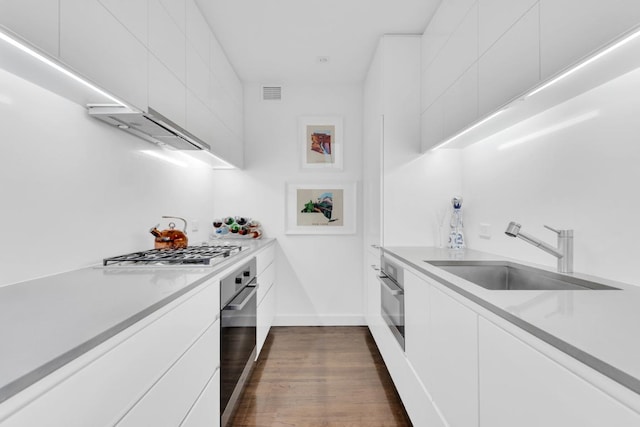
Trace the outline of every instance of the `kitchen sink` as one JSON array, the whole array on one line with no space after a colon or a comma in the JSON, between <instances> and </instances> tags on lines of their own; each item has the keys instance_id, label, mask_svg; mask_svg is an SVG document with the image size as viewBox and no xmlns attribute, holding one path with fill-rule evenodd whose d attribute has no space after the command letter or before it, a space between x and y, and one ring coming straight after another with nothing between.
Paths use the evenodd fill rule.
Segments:
<instances>
[{"instance_id":1,"label":"kitchen sink","mask_svg":"<svg viewBox=\"0 0 640 427\"><path fill-rule=\"evenodd\" d=\"M452 274L489 290L619 290L619 289L599 283L547 271L514 263L498 261L424 261Z\"/></svg>"}]
</instances>

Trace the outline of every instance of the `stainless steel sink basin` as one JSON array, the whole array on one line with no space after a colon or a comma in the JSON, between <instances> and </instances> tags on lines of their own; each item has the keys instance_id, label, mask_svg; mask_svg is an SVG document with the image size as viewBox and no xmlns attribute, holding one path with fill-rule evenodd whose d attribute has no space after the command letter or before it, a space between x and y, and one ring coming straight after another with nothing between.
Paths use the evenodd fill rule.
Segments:
<instances>
[{"instance_id":1,"label":"stainless steel sink basin","mask_svg":"<svg viewBox=\"0 0 640 427\"><path fill-rule=\"evenodd\" d=\"M491 290L617 290L619 289L602 284L534 268L509 262L477 261L424 261L430 264L484 288Z\"/></svg>"}]
</instances>

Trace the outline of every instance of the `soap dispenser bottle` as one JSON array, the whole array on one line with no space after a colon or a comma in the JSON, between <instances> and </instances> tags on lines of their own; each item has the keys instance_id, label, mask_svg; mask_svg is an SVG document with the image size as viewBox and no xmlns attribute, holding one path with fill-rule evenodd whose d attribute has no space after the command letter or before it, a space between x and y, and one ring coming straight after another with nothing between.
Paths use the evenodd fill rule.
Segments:
<instances>
[{"instance_id":1,"label":"soap dispenser bottle","mask_svg":"<svg viewBox=\"0 0 640 427\"><path fill-rule=\"evenodd\" d=\"M461 249L465 248L462 215L462 197L454 196L451 201L453 206L450 222L450 229L448 247L452 249Z\"/></svg>"}]
</instances>

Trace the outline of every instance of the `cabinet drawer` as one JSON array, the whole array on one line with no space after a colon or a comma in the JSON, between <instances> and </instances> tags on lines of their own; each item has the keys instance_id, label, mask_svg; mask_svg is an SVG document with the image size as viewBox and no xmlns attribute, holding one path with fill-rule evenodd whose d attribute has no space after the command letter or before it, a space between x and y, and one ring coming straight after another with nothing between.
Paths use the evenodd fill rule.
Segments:
<instances>
[{"instance_id":1,"label":"cabinet drawer","mask_svg":"<svg viewBox=\"0 0 640 427\"><path fill-rule=\"evenodd\" d=\"M220 372L218 369L215 374L211 378L196 402L179 427L218 427L220 424Z\"/></svg>"},{"instance_id":2,"label":"cabinet drawer","mask_svg":"<svg viewBox=\"0 0 640 427\"><path fill-rule=\"evenodd\" d=\"M257 328L256 332L257 350L256 358L257 360L274 320L276 309L276 287L272 286L265 296L262 302L257 306Z\"/></svg>"},{"instance_id":3,"label":"cabinet drawer","mask_svg":"<svg viewBox=\"0 0 640 427\"><path fill-rule=\"evenodd\" d=\"M271 264L259 275L257 279L258 283L257 300L257 304L260 305L265 296L269 290L272 286L275 280L275 265Z\"/></svg>"},{"instance_id":4,"label":"cabinet drawer","mask_svg":"<svg viewBox=\"0 0 640 427\"><path fill-rule=\"evenodd\" d=\"M273 244L263 250L256 255L257 271L258 276L274 261L275 257L275 246Z\"/></svg>"},{"instance_id":5,"label":"cabinet drawer","mask_svg":"<svg viewBox=\"0 0 640 427\"><path fill-rule=\"evenodd\" d=\"M2 427L26 427L44 425L51 427L76 427L115 425L190 347L217 318L219 311L219 290L216 277L175 301L148 320L143 319L139 326L134 325L111 339L115 343L111 349L108 341L94 350L95 358L88 354L82 356L84 364L49 390L3 421Z\"/></svg>"},{"instance_id":6,"label":"cabinet drawer","mask_svg":"<svg viewBox=\"0 0 640 427\"><path fill-rule=\"evenodd\" d=\"M209 327L204 333L136 405L117 426L176 426L181 422L206 385L209 379L215 372L219 366L220 330L219 319Z\"/></svg>"}]
</instances>

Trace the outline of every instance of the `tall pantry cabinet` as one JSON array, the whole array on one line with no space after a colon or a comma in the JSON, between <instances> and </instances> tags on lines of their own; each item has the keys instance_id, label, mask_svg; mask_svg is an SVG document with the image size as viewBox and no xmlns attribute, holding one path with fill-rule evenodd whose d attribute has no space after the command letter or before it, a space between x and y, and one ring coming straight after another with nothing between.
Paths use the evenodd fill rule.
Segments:
<instances>
[{"instance_id":1,"label":"tall pantry cabinet","mask_svg":"<svg viewBox=\"0 0 640 427\"><path fill-rule=\"evenodd\" d=\"M407 410L415 425L424 425L431 420L423 409L424 392L416 378L402 350L381 317L379 273L380 249L385 243L385 235L393 221L402 220L402 206L391 206L384 201L384 195L407 191L401 180L389 178L405 164L419 155L420 149L420 57L421 35L386 35L381 38L365 79L363 98L364 123L363 186L365 264L364 268L366 312L367 323L389 370ZM398 236L393 236L394 245L398 242Z\"/></svg>"}]
</instances>

